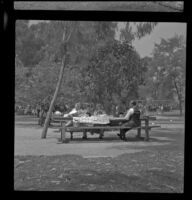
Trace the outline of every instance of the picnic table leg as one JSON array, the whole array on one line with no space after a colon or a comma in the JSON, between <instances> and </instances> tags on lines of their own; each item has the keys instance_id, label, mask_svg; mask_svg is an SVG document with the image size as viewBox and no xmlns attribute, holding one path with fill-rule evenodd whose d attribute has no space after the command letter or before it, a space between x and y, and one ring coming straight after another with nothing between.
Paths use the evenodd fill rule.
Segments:
<instances>
[{"instance_id":1,"label":"picnic table leg","mask_svg":"<svg viewBox=\"0 0 192 200\"><path fill-rule=\"evenodd\" d=\"M137 131L137 138L141 138L141 128L138 128Z\"/></svg>"},{"instance_id":2,"label":"picnic table leg","mask_svg":"<svg viewBox=\"0 0 192 200\"><path fill-rule=\"evenodd\" d=\"M104 135L104 130L100 130L99 137L99 139L102 139Z\"/></svg>"},{"instance_id":3,"label":"picnic table leg","mask_svg":"<svg viewBox=\"0 0 192 200\"><path fill-rule=\"evenodd\" d=\"M73 132L70 132L71 136L71 141L73 138Z\"/></svg>"},{"instance_id":4,"label":"picnic table leg","mask_svg":"<svg viewBox=\"0 0 192 200\"><path fill-rule=\"evenodd\" d=\"M148 118L146 119L145 120L145 132L146 136L145 137L145 141L148 141L149 139L149 118Z\"/></svg>"},{"instance_id":5,"label":"picnic table leg","mask_svg":"<svg viewBox=\"0 0 192 200\"><path fill-rule=\"evenodd\" d=\"M87 131L83 131L83 135L82 139L87 139Z\"/></svg>"},{"instance_id":6,"label":"picnic table leg","mask_svg":"<svg viewBox=\"0 0 192 200\"><path fill-rule=\"evenodd\" d=\"M64 122L61 122L61 128L62 126L61 131L61 142L64 143L66 142L66 137L65 124Z\"/></svg>"},{"instance_id":7,"label":"picnic table leg","mask_svg":"<svg viewBox=\"0 0 192 200\"><path fill-rule=\"evenodd\" d=\"M137 136L135 137L140 138L141 138L141 128L138 128L137 131ZM139 126L141 127L141 120Z\"/></svg>"}]
</instances>

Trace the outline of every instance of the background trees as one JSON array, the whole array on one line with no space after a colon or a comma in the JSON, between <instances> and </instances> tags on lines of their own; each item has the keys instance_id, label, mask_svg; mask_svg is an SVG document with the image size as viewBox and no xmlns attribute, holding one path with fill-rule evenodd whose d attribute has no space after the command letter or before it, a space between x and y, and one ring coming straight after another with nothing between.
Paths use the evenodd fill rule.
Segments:
<instances>
[{"instance_id":1,"label":"background trees","mask_svg":"<svg viewBox=\"0 0 192 200\"><path fill-rule=\"evenodd\" d=\"M185 41L183 36L175 35L174 37L167 39L161 39L161 42L159 44L155 44L155 47L153 52L153 56L149 64L148 72L147 74L149 78L146 86L153 99L163 99L172 100L176 99L179 103L180 111L181 116L182 114L182 110L183 104L185 97L185 76L186 54L186 46Z\"/></svg>"},{"instance_id":2,"label":"background trees","mask_svg":"<svg viewBox=\"0 0 192 200\"><path fill-rule=\"evenodd\" d=\"M125 42L121 43L115 40L113 42L108 43L103 47L100 48L96 53L90 60L89 65L82 69L81 73L85 78L81 81L82 93L84 90L84 97L94 103L100 103L105 106L105 110L110 112L110 108L115 104L118 104L123 102L127 103L129 100L138 98L137 88L140 83L141 66L140 57L134 49L130 45Z\"/></svg>"},{"instance_id":3,"label":"background trees","mask_svg":"<svg viewBox=\"0 0 192 200\"><path fill-rule=\"evenodd\" d=\"M29 26L28 20L20 20L16 22L16 32L15 87L15 98L16 102L23 101L27 103L34 104L40 102L48 96L52 99L58 79L59 72L63 56L66 54L67 61L60 90L56 101L62 101L69 105L73 105L79 101L87 102L102 103L109 112L112 104L117 104L123 102L127 103L129 99L144 99L148 96L154 99L173 99L175 95L182 101L184 92L185 72L185 41L179 36L169 40L162 39L161 43L156 45L152 57L141 58L140 56L132 46L135 38L140 38L152 32L157 23L134 23L126 22L120 32L118 30L118 23L114 22L88 22L76 21L75 25L66 49L61 42L62 40L65 22L57 21L43 22ZM119 36L117 39L117 32Z\"/></svg>"}]
</instances>

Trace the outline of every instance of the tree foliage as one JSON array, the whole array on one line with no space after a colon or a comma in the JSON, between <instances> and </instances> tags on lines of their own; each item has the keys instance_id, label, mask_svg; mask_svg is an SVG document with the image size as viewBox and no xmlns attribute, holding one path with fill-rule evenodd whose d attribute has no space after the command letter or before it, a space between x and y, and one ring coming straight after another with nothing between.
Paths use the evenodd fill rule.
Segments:
<instances>
[{"instance_id":1,"label":"tree foliage","mask_svg":"<svg viewBox=\"0 0 192 200\"><path fill-rule=\"evenodd\" d=\"M33 67L40 62L40 61L43 57L43 51L42 47L44 46L44 41L40 38L36 37L34 33L30 31L30 27L29 29L28 26L27 21L18 20L16 24L16 49L17 55L22 62L25 67Z\"/></svg>"},{"instance_id":2,"label":"tree foliage","mask_svg":"<svg viewBox=\"0 0 192 200\"><path fill-rule=\"evenodd\" d=\"M153 30L157 24L156 22L139 22L141 23L135 22L126 22L125 25L125 27L121 29L120 34L120 39L121 41L125 41L129 43L130 45L136 38L139 39L140 39L145 36L150 34Z\"/></svg>"},{"instance_id":3,"label":"tree foliage","mask_svg":"<svg viewBox=\"0 0 192 200\"><path fill-rule=\"evenodd\" d=\"M115 104L119 103L123 101L126 102L131 99L138 97L137 88L140 83L141 65L140 58L136 51L127 43L121 43L114 40L113 43L109 43L97 50L96 54L90 59L89 65L80 72L86 77L82 81L82 90L84 90L84 96L92 102L96 103L100 103L105 106L106 110L110 110L111 106Z\"/></svg>"},{"instance_id":4,"label":"tree foliage","mask_svg":"<svg viewBox=\"0 0 192 200\"><path fill-rule=\"evenodd\" d=\"M180 104L180 110L182 115L182 103L185 97L185 76L186 54L186 47L184 37L179 35L175 35L174 37L167 39L161 39L161 42L159 44L155 44L155 47L153 53L153 57L150 63L150 69L148 75L149 75L148 88L151 89L151 93L154 99L165 99L172 100L176 94L177 99Z\"/></svg>"},{"instance_id":5,"label":"tree foliage","mask_svg":"<svg viewBox=\"0 0 192 200\"><path fill-rule=\"evenodd\" d=\"M97 102L101 99L97 96L101 94L105 105L109 102L116 102L123 101L127 98L137 97L137 92L138 86L143 78L141 73L144 69L139 56L133 48L132 51L128 42L134 40L125 30L123 34L126 39L120 42L115 39L117 28L117 22L92 22L74 21L74 26L70 40L66 48L62 43L63 33L67 22L57 21L43 22L29 26L27 20L18 20L16 24L16 58L20 63L16 69L16 98L20 99L25 97L25 102L40 102L48 96L53 96L56 85L58 79L59 71L63 55L67 52L67 64L65 68L63 79L58 97L67 103L72 104L81 101ZM144 26L145 23L133 33L134 37L138 37L137 32L144 32L139 34L144 36L144 33L149 33L154 27L152 22L151 28ZM94 87L94 90L90 89Z\"/></svg>"}]
</instances>

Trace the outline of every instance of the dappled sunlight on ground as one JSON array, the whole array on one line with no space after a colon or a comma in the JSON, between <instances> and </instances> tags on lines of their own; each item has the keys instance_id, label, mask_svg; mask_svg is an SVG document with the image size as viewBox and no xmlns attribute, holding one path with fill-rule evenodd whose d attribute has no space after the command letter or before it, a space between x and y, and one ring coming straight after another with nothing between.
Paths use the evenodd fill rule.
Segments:
<instances>
[{"instance_id":1,"label":"dappled sunlight on ground","mask_svg":"<svg viewBox=\"0 0 192 200\"><path fill-rule=\"evenodd\" d=\"M156 192L179 193L183 192L184 154L184 125L180 124L180 128L172 127L153 129L150 133L150 140L147 142L142 139L141 140L135 139L136 131L132 129L127 135L128 141L123 141L118 138L115 132L107 132L101 141L97 135L88 134L88 140L81 140L82 133L73 134L75 139L66 144L58 144L57 140L60 136L58 129L48 129L47 139L41 139L42 128L37 125L35 121L28 119L28 123L20 121L15 123L15 139L14 180L14 186L15 190L64 191L88 191L131 192ZM67 134L68 139L71 136Z\"/></svg>"}]
</instances>

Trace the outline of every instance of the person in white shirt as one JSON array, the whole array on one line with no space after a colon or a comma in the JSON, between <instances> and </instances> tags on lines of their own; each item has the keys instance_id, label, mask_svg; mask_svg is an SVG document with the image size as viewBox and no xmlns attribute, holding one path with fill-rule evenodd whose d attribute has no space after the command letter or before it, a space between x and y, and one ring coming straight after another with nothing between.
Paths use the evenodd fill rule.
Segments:
<instances>
[{"instance_id":1,"label":"person in white shirt","mask_svg":"<svg viewBox=\"0 0 192 200\"><path fill-rule=\"evenodd\" d=\"M67 114L64 114L64 117L77 117L81 116L85 114L85 111L81 109L81 104L80 103L76 103L74 108ZM66 125L67 126L72 126L73 124L73 120L69 121Z\"/></svg>"},{"instance_id":2,"label":"person in white shirt","mask_svg":"<svg viewBox=\"0 0 192 200\"><path fill-rule=\"evenodd\" d=\"M64 117L74 117L89 116L86 114L87 110L84 110L80 108L82 107L80 103L76 103L74 108L67 114L64 115ZM73 119L69 121L66 125L66 127L74 126L73 125ZM83 133L83 139L87 139L87 134L85 130ZM72 131L71 133L71 140L72 138Z\"/></svg>"},{"instance_id":3,"label":"person in white shirt","mask_svg":"<svg viewBox=\"0 0 192 200\"><path fill-rule=\"evenodd\" d=\"M121 126L124 126L125 128L120 130L120 134L117 135L123 140L126 140L126 132L132 129L132 128L140 125L140 112L137 106L137 105L136 101L131 101L130 103L130 107L127 112L124 118L125 119L128 121L126 122ZM129 128L126 128L127 126Z\"/></svg>"},{"instance_id":4,"label":"person in white shirt","mask_svg":"<svg viewBox=\"0 0 192 200\"><path fill-rule=\"evenodd\" d=\"M80 109L80 103L76 103L75 106L69 113L65 114L64 113L64 117L72 117L77 115Z\"/></svg>"}]
</instances>

